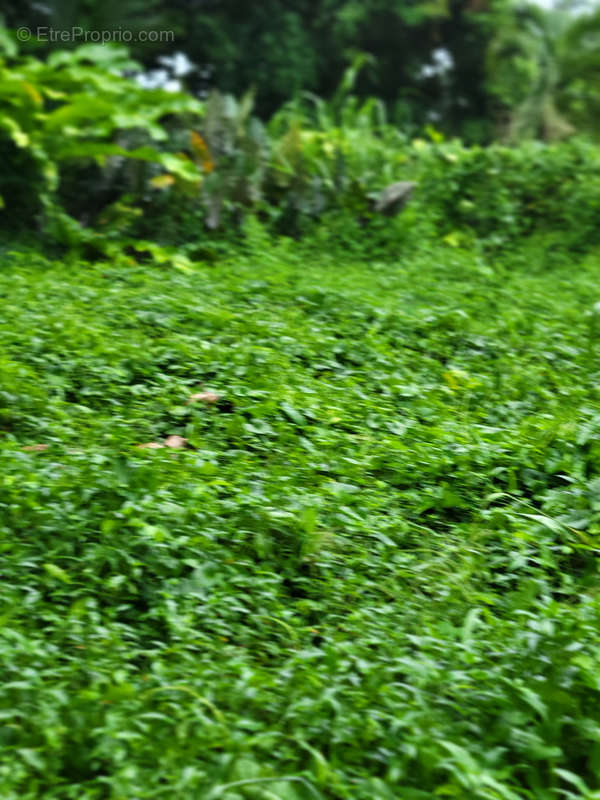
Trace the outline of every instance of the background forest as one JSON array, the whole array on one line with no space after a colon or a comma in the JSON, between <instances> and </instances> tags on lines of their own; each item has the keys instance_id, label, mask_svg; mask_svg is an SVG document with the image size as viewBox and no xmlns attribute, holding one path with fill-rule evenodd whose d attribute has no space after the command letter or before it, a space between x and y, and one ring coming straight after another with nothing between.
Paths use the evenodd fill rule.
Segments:
<instances>
[{"instance_id":1,"label":"background forest","mask_svg":"<svg viewBox=\"0 0 600 800\"><path fill-rule=\"evenodd\" d=\"M364 225L379 192L394 180L419 181L420 217L454 230L482 232L495 218L508 221L500 235L534 226L558 193L555 215L569 216L565 185L582 180L580 160L585 149L594 176L596 159L586 143L595 141L600 104L600 11L566 2L551 9L508 2L324 2L254 3L204 2L147 3L119 2L4 3L5 23L14 30L3 34L1 147L6 167L0 179L0 195L10 198L2 218L6 226L48 231L53 241L69 244L101 232L102 238L152 235L172 244L199 237L192 232L238 225L249 210L276 232L296 236L333 209ZM544 151L543 161L511 146L537 141L552 143L567 140L574 144ZM99 45L93 36L112 31L117 42ZM65 41L51 40L51 31L78 31ZM492 178L484 187L479 179L484 161ZM148 42L148 31L163 41Z\"/></svg>"},{"instance_id":2,"label":"background forest","mask_svg":"<svg viewBox=\"0 0 600 800\"><path fill-rule=\"evenodd\" d=\"M369 4L344 0L292 0L288 2L240 3L223 0L178 0L171 2L67 0L43 3L4 2L5 23L10 27L28 26L32 31L43 25L64 31L79 26L83 31L124 29L132 33L131 55L149 70L176 53L184 53L191 62L183 83L194 93L205 93L212 88L239 96L254 86L257 114L265 120L299 92L310 92L324 99L332 99L354 52L366 53L369 57L352 90L359 98L378 97L385 105L389 120L413 134L431 120L446 134L462 136L467 142L484 142L507 132L505 126L517 109L542 116L527 119L527 133L551 137L558 133L542 113L559 114L579 128L589 126L597 109L598 39L598 11L592 3L564 0L549 8L500 0L408 2L404 0L377 0ZM148 29L173 31L170 41L136 41L136 33ZM62 43L39 43L33 49L40 54Z\"/></svg>"}]
</instances>

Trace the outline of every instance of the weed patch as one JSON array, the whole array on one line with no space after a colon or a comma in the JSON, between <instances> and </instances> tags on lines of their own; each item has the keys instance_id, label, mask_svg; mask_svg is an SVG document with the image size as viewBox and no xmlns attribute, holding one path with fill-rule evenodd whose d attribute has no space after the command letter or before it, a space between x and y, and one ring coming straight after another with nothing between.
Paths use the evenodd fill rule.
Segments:
<instances>
[{"instance_id":1,"label":"weed patch","mask_svg":"<svg viewBox=\"0 0 600 800\"><path fill-rule=\"evenodd\" d=\"M485 799L592 797L599 791L598 676L600 473L597 347L597 256L536 268L519 249L496 260L446 244L417 247L409 258L368 261L323 253L314 241L248 246L208 265L194 262L188 270L108 263L49 263L34 253L4 254L1 276L0 439L1 657L1 793L6 800L132 798L429 798L435 795Z\"/></svg>"}]
</instances>

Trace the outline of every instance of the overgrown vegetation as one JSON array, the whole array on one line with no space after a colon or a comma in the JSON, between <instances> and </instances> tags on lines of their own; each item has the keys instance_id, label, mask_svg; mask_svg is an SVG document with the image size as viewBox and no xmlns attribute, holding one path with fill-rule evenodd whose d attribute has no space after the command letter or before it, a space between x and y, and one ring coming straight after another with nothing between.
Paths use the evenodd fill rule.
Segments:
<instances>
[{"instance_id":1,"label":"overgrown vegetation","mask_svg":"<svg viewBox=\"0 0 600 800\"><path fill-rule=\"evenodd\" d=\"M207 254L234 231L241 232L246 215L256 215L273 233L300 237L323 223L350 240L366 238L397 250L409 230L414 238L433 234L457 245L475 238L494 249L513 243L522 235L553 228L564 247L584 248L598 241L597 210L600 194L600 162L595 145L577 139L561 144L524 143L519 149L498 145L465 147L459 140L447 140L430 125L422 137L411 140L387 121L384 105L376 99L361 101L351 94L366 57L356 57L329 103L308 95L286 104L266 125L253 115L252 92L238 100L215 92L203 103L183 94L144 89L121 74L135 67L123 48L87 44L71 52L55 52L46 63L32 57L18 57L11 38L5 38L6 59L0 70L3 110L0 120L0 147L8 165L0 179L0 196L4 197L1 224L12 236L17 227L44 233L47 243L115 257L140 253L161 263L175 258L174 246L185 246L177 253L180 263L188 251ZM373 210L373 200L387 184L408 178L418 184L408 217L400 221L383 220Z\"/></svg>"},{"instance_id":2,"label":"overgrown vegetation","mask_svg":"<svg viewBox=\"0 0 600 800\"><path fill-rule=\"evenodd\" d=\"M468 145L431 125L397 128L389 100L365 97L364 69L382 69L367 53L356 54L324 100L303 91L306 75L283 69L277 45L270 54L278 67L271 84L238 97L216 91L204 98L143 88L134 79L139 67L124 48L102 46L19 54L13 35L0 30L0 297L0 551L0 664L0 795L3 800L205 800L427 800L435 796L495 800L598 800L600 793L598 538L600 534L599 257L600 158L592 139L520 141L526 135L555 140L576 127L593 135L595 33L575 24L546 30L544 14L525 14L529 27L517 30L510 20L465 55L462 64L509 57L492 87L507 134L520 145ZM406 6L383 0L369 19L369 36L399 21L422 37L449 35L457 49L481 23L440 3ZM321 41L332 8L342 6L335 42L366 20L356 3L319 3L310 37ZM400 180L417 186L405 209L385 216L381 191ZM296 95L268 119L264 113L291 72L297 77ZM302 40L303 3L285 15L286 29ZM268 41L279 4L256 5ZM240 42L255 28L255 6L240 21ZM77 4L50 3L43 13L68 14ZM231 4L220 3L224 44ZM582 45L574 55L563 52L566 41Z\"/></svg>"},{"instance_id":3,"label":"overgrown vegetation","mask_svg":"<svg viewBox=\"0 0 600 800\"><path fill-rule=\"evenodd\" d=\"M211 267L196 263L190 272L108 263L50 263L34 253L3 254L0 384L3 470L0 495L2 546L2 796L8 800L180 797L269 798L428 798L433 795L481 798L594 798L598 792L598 517L597 257L557 259L550 270L541 248L491 260L449 245L422 245L391 262L326 255L317 243L269 242L253 222L244 248ZM177 447L137 448L170 437Z\"/></svg>"}]
</instances>

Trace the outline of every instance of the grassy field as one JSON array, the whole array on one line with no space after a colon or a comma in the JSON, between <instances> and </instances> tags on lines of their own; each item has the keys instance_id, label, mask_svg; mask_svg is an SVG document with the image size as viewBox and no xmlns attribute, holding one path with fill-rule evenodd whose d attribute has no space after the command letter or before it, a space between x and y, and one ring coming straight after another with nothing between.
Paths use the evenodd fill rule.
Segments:
<instances>
[{"instance_id":1,"label":"grassy field","mask_svg":"<svg viewBox=\"0 0 600 800\"><path fill-rule=\"evenodd\" d=\"M442 797L519 800L600 797L600 606L597 552L600 523L599 289L599 256L557 258L524 249L496 260L443 245L373 263L285 243L249 249L186 272L135 265L51 263L35 253L3 254L0 275L0 523L1 571L0 794L4 800L307 799L391 800ZM181 447L138 448L171 436L187 439Z\"/></svg>"}]
</instances>

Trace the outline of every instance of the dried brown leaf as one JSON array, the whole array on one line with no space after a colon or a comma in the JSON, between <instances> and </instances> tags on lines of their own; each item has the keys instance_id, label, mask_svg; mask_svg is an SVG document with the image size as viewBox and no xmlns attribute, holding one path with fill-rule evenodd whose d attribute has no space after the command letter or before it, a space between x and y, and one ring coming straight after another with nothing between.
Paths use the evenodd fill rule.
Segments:
<instances>
[{"instance_id":1,"label":"dried brown leaf","mask_svg":"<svg viewBox=\"0 0 600 800\"><path fill-rule=\"evenodd\" d=\"M198 402L202 402L207 405L214 404L219 401L220 395L213 392L207 391L204 391L192 394L188 399L188 403Z\"/></svg>"},{"instance_id":2,"label":"dried brown leaf","mask_svg":"<svg viewBox=\"0 0 600 800\"><path fill-rule=\"evenodd\" d=\"M164 441L164 446L171 448L181 448L187 446L187 439L178 435L169 435Z\"/></svg>"},{"instance_id":3,"label":"dried brown leaf","mask_svg":"<svg viewBox=\"0 0 600 800\"><path fill-rule=\"evenodd\" d=\"M47 444L33 444L35 445L24 446L23 449L24 451L35 452L41 452L47 450L50 446Z\"/></svg>"}]
</instances>

